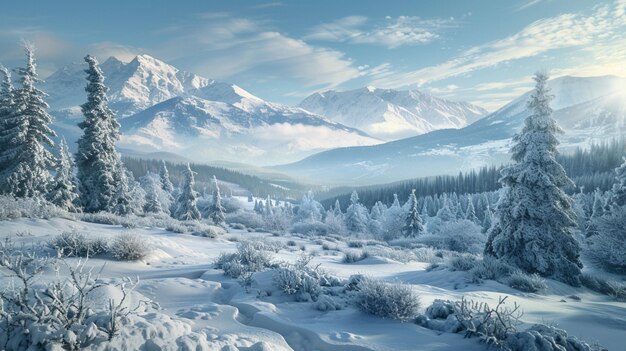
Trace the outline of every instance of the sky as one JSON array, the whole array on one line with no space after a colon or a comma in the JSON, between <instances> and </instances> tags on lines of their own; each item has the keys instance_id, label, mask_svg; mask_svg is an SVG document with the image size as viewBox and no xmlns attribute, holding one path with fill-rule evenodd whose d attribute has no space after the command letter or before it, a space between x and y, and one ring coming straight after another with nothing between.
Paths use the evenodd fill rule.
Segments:
<instances>
[{"instance_id":1,"label":"sky","mask_svg":"<svg viewBox=\"0 0 626 351\"><path fill-rule=\"evenodd\" d=\"M537 69L548 70L553 77L568 75L584 76L613 75L626 76L626 0L587 1L577 0L495 0L473 1L413 0L375 1L371 0L261 1L160 1L156 0L60 1L29 0L4 2L0 16L0 63L10 67L22 64L23 54L20 44L26 40L36 46L40 73L43 78L70 62L79 62L88 52L103 60L112 55L129 62L136 54L148 54L182 69L207 77L236 84L264 99L293 105L315 92L327 90L347 90L368 86L396 89L418 89L455 101L469 101L492 111L528 90L532 84L531 76Z\"/></svg>"}]
</instances>

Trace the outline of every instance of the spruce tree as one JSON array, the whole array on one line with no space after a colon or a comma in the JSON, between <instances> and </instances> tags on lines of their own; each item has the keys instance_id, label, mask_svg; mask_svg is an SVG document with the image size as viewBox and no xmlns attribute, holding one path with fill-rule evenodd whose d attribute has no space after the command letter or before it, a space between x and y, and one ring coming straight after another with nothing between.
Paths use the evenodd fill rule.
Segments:
<instances>
[{"instance_id":1,"label":"spruce tree","mask_svg":"<svg viewBox=\"0 0 626 351\"><path fill-rule=\"evenodd\" d=\"M174 213L174 218L181 220L199 220L201 216L196 204L197 200L197 192L193 189L195 182L194 177L194 173L191 169L189 164L187 164L187 168L184 173L184 179L177 202L177 207Z\"/></svg>"},{"instance_id":2,"label":"spruce tree","mask_svg":"<svg viewBox=\"0 0 626 351\"><path fill-rule=\"evenodd\" d=\"M214 175L213 180L215 188L213 194L213 201L209 209L209 218L216 224L223 224L225 221L225 209L222 204L222 200L221 196L220 191L216 177Z\"/></svg>"},{"instance_id":3,"label":"spruce tree","mask_svg":"<svg viewBox=\"0 0 626 351\"><path fill-rule=\"evenodd\" d=\"M120 215L128 215L134 212L132 204L132 199L130 193L130 180L121 162L118 163L113 176L115 183L117 186L116 192L114 194L112 204L111 212Z\"/></svg>"},{"instance_id":4,"label":"spruce tree","mask_svg":"<svg viewBox=\"0 0 626 351\"><path fill-rule=\"evenodd\" d=\"M620 207L626 205L626 158L623 158L623 161L620 166L615 169L615 182L613 185L611 192L610 205Z\"/></svg>"},{"instance_id":5,"label":"spruce tree","mask_svg":"<svg viewBox=\"0 0 626 351\"><path fill-rule=\"evenodd\" d=\"M159 213L163 212L163 206L161 206L161 202L159 199L159 194L158 190L157 185L152 177L147 177L147 184L145 185L146 191L146 203L143 208L144 213Z\"/></svg>"},{"instance_id":6,"label":"spruce tree","mask_svg":"<svg viewBox=\"0 0 626 351\"><path fill-rule=\"evenodd\" d=\"M353 191L350 199L351 203L349 207L347 208L345 216L345 223L348 230L352 232L358 233L362 233L366 231L368 222L367 213L366 209L359 202L359 198L357 192Z\"/></svg>"},{"instance_id":7,"label":"spruce tree","mask_svg":"<svg viewBox=\"0 0 626 351\"><path fill-rule=\"evenodd\" d=\"M21 84L20 88L12 91L13 105L12 112L4 119L5 124L2 135L2 143L9 142L0 158L3 168L0 176L6 183L2 186L5 191L17 197L41 197L46 193L52 179L48 170L55 165L56 161L49 149L55 146L51 138L57 136L48 126L52 121L52 117L47 113L48 105L44 100L46 94L35 86L39 81L37 74L33 48L27 44L25 48L26 56L26 66L17 70Z\"/></svg>"},{"instance_id":8,"label":"spruce tree","mask_svg":"<svg viewBox=\"0 0 626 351\"><path fill-rule=\"evenodd\" d=\"M166 164L164 160L161 161L161 166L159 174L161 182L162 189L168 193L171 194L173 193L174 189L173 185L170 179L169 172L167 168Z\"/></svg>"},{"instance_id":9,"label":"spruce tree","mask_svg":"<svg viewBox=\"0 0 626 351\"><path fill-rule=\"evenodd\" d=\"M575 214L572 209L572 201L561 188L574 185L556 159L558 141L555 135L561 131L554 119L549 104L552 97L546 85L548 78L547 74L539 72L534 77L536 85L528 104L530 114L526 119L522 131L513 138L512 156L513 164L503 169L500 181L503 187L495 218L484 253L506 261L529 273L537 273L544 276L550 276L572 285L579 286L582 265L579 259L580 247L571 233L576 226Z\"/></svg>"},{"instance_id":10,"label":"spruce tree","mask_svg":"<svg viewBox=\"0 0 626 351\"><path fill-rule=\"evenodd\" d=\"M12 83L10 70L0 65L0 73L2 80L0 83L0 175L4 174L3 170L7 169L12 160L12 156L10 153L13 149L13 143L9 135L11 135L10 131L14 128L11 124L15 110L14 99L14 89ZM9 193L7 184L4 181L0 180L0 194Z\"/></svg>"},{"instance_id":11,"label":"spruce tree","mask_svg":"<svg viewBox=\"0 0 626 351\"><path fill-rule=\"evenodd\" d=\"M475 223L478 223L478 219L475 213L475 210L471 196L468 201L467 211L466 212L465 219L466 219Z\"/></svg>"},{"instance_id":12,"label":"spruce tree","mask_svg":"<svg viewBox=\"0 0 626 351\"><path fill-rule=\"evenodd\" d=\"M59 157L56 169L56 174L52 183L51 188L47 195L48 201L65 210L72 212L77 212L76 204L78 199L77 189L74 176L74 164L65 139L62 139L59 145Z\"/></svg>"},{"instance_id":13,"label":"spruce tree","mask_svg":"<svg viewBox=\"0 0 626 351\"><path fill-rule=\"evenodd\" d=\"M76 156L81 203L85 212L112 211L114 207L124 206L119 204L120 182L124 177L119 173L121 161L118 153L115 148L115 144L119 139L119 125L113 113L107 106L107 88L104 84L104 77L95 58L89 55L84 58L89 67L85 70L88 82L85 89L87 93L87 102L80 106L85 119L77 125L83 130L83 134L78 141L78 150Z\"/></svg>"},{"instance_id":14,"label":"spruce tree","mask_svg":"<svg viewBox=\"0 0 626 351\"><path fill-rule=\"evenodd\" d=\"M419 235L424 232L422 221L418 208L417 199L415 194L415 190L413 189L409 197L408 204L408 212L403 230L402 230L405 237L415 237Z\"/></svg>"},{"instance_id":15,"label":"spruce tree","mask_svg":"<svg viewBox=\"0 0 626 351\"><path fill-rule=\"evenodd\" d=\"M484 211L484 215L482 225L481 232L483 233L487 233L491 227L492 225L492 215L491 210L488 205L487 207Z\"/></svg>"}]
</instances>

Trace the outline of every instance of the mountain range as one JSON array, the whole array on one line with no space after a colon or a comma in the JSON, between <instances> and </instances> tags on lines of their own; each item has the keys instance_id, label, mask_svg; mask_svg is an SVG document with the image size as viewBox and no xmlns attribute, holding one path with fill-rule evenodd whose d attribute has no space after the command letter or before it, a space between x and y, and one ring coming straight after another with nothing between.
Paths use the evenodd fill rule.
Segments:
<instances>
[{"instance_id":1,"label":"mountain range","mask_svg":"<svg viewBox=\"0 0 626 351\"><path fill-rule=\"evenodd\" d=\"M526 105L531 92L527 92L491 114L461 129L446 129L374 146L341 148L318 153L298 162L279 166L274 169L297 177L322 184L369 184L389 182L415 177L430 176L441 174L453 174L486 165L501 164L508 162L512 136L520 130L529 112ZM592 77L577 77L565 76L548 81L548 86L555 97L551 104L554 111L553 115L565 132L559 136L561 141L560 150L566 152L578 146L586 146L590 143L626 135L626 79L614 76Z\"/></svg>"},{"instance_id":2,"label":"mountain range","mask_svg":"<svg viewBox=\"0 0 626 351\"><path fill-rule=\"evenodd\" d=\"M295 161L318 152L339 147L372 145L407 135L415 135L442 128L458 128L466 125L485 113L483 109L467 103L460 103L443 100L418 91L399 91L368 88L345 92L328 92L312 95L296 107L266 101L233 84L208 79L182 70L148 55L139 55L129 62L123 62L112 56L100 65L108 88L109 105L115 112L122 125L121 149L142 153L169 152L202 162L219 160L249 163L257 165L280 164ZM48 100L55 119L53 128L71 142L81 134L76 124L82 117L79 106L86 100L84 63L74 63L62 68L47 78L41 88L49 94Z\"/></svg>"},{"instance_id":3,"label":"mountain range","mask_svg":"<svg viewBox=\"0 0 626 351\"><path fill-rule=\"evenodd\" d=\"M488 112L482 108L466 102L454 102L432 96L426 93L417 90L401 91L389 89L379 89L369 86L364 88L342 92L328 91L313 94L302 101L299 106L307 110L327 117L337 122L362 130L375 137L385 140L393 140L427 133L435 130L464 127L485 116Z\"/></svg>"}]
</instances>

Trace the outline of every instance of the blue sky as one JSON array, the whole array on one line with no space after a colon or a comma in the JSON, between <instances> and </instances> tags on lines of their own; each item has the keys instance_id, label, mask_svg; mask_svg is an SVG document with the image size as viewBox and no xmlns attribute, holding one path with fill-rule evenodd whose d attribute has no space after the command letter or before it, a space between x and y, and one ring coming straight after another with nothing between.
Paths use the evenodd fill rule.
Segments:
<instances>
[{"instance_id":1,"label":"blue sky","mask_svg":"<svg viewBox=\"0 0 626 351\"><path fill-rule=\"evenodd\" d=\"M531 84L530 76L536 69L549 69L553 76L570 75L588 76L610 74L626 76L626 0L588 1L564 0L462 1L325 1L134 1L13 1L4 5L0 18L0 62L8 66L20 64L22 38L37 45L40 70L43 77L69 62L78 61L88 52L103 60L112 55L127 60L140 53L149 54L181 68L204 76L234 83L267 100L295 104L313 92L328 89L345 90L370 85L383 88L420 89L454 100L467 100L493 110L528 89Z\"/></svg>"}]
</instances>

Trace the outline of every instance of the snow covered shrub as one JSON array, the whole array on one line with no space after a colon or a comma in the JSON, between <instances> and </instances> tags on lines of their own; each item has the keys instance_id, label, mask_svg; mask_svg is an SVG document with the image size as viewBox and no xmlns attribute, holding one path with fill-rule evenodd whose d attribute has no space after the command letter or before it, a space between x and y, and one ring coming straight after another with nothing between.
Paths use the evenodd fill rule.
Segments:
<instances>
[{"instance_id":1,"label":"snow covered shrub","mask_svg":"<svg viewBox=\"0 0 626 351\"><path fill-rule=\"evenodd\" d=\"M239 211L232 213L227 213L225 219L227 223L238 223L243 225L248 228L260 228L264 226L264 222L263 217L258 214L254 212L244 211Z\"/></svg>"},{"instance_id":2,"label":"snow covered shrub","mask_svg":"<svg viewBox=\"0 0 626 351\"><path fill-rule=\"evenodd\" d=\"M361 248L365 246L365 242L360 240L353 240L347 242L348 247L353 248Z\"/></svg>"},{"instance_id":3,"label":"snow covered shrub","mask_svg":"<svg viewBox=\"0 0 626 351\"><path fill-rule=\"evenodd\" d=\"M424 247L420 248L416 248L410 251L415 255L415 261L429 263L439 263L443 261L443 255L437 254L441 252L430 247Z\"/></svg>"},{"instance_id":4,"label":"snow covered shrub","mask_svg":"<svg viewBox=\"0 0 626 351\"><path fill-rule=\"evenodd\" d=\"M128 232L120 234L114 239L110 246L110 250L113 257L114 258L121 261L132 261L141 260L147 257L150 253L151 249L145 238L137 234Z\"/></svg>"},{"instance_id":5,"label":"snow covered shrub","mask_svg":"<svg viewBox=\"0 0 626 351\"><path fill-rule=\"evenodd\" d=\"M342 309L342 306L334 297L326 295L320 295L316 302L315 300L314 307L315 309L322 312L338 310Z\"/></svg>"},{"instance_id":6,"label":"snow covered shrub","mask_svg":"<svg viewBox=\"0 0 626 351\"><path fill-rule=\"evenodd\" d=\"M478 259L477 256L469 254L463 254L451 256L446 259L445 263L449 270L454 271L468 271L475 267L478 263Z\"/></svg>"},{"instance_id":7,"label":"snow covered shrub","mask_svg":"<svg viewBox=\"0 0 626 351\"><path fill-rule=\"evenodd\" d=\"M4 290L0 295L0 344L3 350L78 350L92 346L95 348L114 339L124 327L127 317L135 313L125 302L130 291L136 283L127 280L118 286L114 286L104 283L84 268L84 261L75 266L65 265L70 275L64 279L58 278L52 281L40 282L39 279L44 268L52 266L57 270L65 262L37 257L32 250L18 250L10 241L0 244L0 266L11 273L11 282L7 282L12 288ZM94 305L92 297L107 286L116 290L122 295L117 301L110 299L108 306Z\"/></svg>"},{"instance_id":8,"label":"snow covered shrub","mask_svg":"<svg viewBox=\"0 0 626 351\"><path fill-rule=\"evenodd\" d=\"M408 320L417 317L419 313L420 303L419 296L412 290L410 286L402 283L387 283L382 281L369 278L362 278L357 285L357 292L355 296L355 302L358 308L363 311L380 317L401 320Z\"/></svg>"},{"instance_id":9,"label":"snow covered shrub","mask_svg":"<svg viewBox=\"0 0 626 351\"><path fill-rule=\"evenodd\" d=\"M420 236L417 240L420 243L436 248L459 252L474 253L479 253L483 250L486 239L485 235L481 233L481 228L471 221L463 220L452 221L444 222L439 226L437 231Z\"/></svg>"},{"instance_id":10,"label":"snow covered shrub","mask_svg":"<svg viewBox=\"0 0 626 351\"><path fill-rule=\"evenodd\" d=\"M224 274L232 278L239 278L249 273L259 272L274 266L273 258L270 252L272 246L260 241L242 241L237 244L237 252L228 254L224 253L220 254L215 263L216 268L224 270Z\"/></svg>"},{"instance_id":11,"label":"snow covered shrub","mask_svg":"<svg viewBox=\"0 0 626 351\"><path fill-rule=\"evenodd\" d=\"M619 273L626 273L626 229L626 206L613 209L609 214L600 217L592 218L592 223L596 229L598 234L589 238L590 253L593 259L607 269Z\"/></svg>"},{"instance_id":12,"label":"snow covered shrub","mask_svg":"<svg viewBox=\"0 0 626 351\"><path fill-rule=\"evenodd\" d=\"M346 263L354 263L362 260L370 256L369 255L366 251L361 252L353 251L351 250L344 253L344 257L343 262Z\"/></svg>"},{"instance_id":13,"label":"snow covered shrub","mask_svg":"<svg viewBox=\"0 0 626 351\"><path fill-rule=\"evenodd\" d=\"M84 235L75 231L68 232L63 232L51 240L49 244L57 253L58 257L92 257L106 252L108 248L108 242L103 238L93 238L95 239L88 238Z\"/></svg>"},{"instance_id":14,"label":"snow covered shrub","mask_svg":"<svg viewBox=\"0 0 626 351\"><path fill-rule=\"evenodd\" d=\"M74 215L42 199L34 198L16 198L4 195L0 195L0 220L4 220L20 218L41 218L45 219L54 218L60 218L75 219Z\"/></svg>"},{"instance_id":15,"label":"snow covered shrub","mask_svg":"<svg viewBox=\"0 0 626 351\"><path fill-rule=\"evenodd\" d=\"M529 292L533 293L544 289L547 287L544 280L540 276L536 274L527 274L520 272L516 272L506 279L506 283L511 287L524 292Z\"/></svg>"},{"instance_id":16,"label":"snow covered shrub","mask_svg":"<svg viewBox=\"0 0 626 351\"><path fill-rule=\"evenodd\" d=\"M120 225L122 221L120 216L109 212L98 212L96 213L83 213L79 215L80 220L87 222L94 223L112 225Z\"/></svg>"},{"instance_id":17,"label":"snow covered shrub","mask_svg":"<svg viewBox=\"0 0 626 351\"><path fill-rule=\"evenodd\" d=\"M286 294L295 296L296 301L316 301L321 293L321 280L324 274L318 267L311 268L308 264L311 258L303 255L296 264L278 268L274 271L273 281L277 288Z\"/></svg>"},{"instance_id":18,"label":"snow covered shrub","mask_svg":"<svg viewBox=\"0 0 626 351\"><path fill-rule=\"evenodd\" d=\"M230 227L233 229L240 230L246 230L246 226L244 224L238 223L230 223Z\"/></svg>"},{"instance_id":19,"label":"snow covered shrub","mask_svg":"<svg viewBox=\"0 0 626 351\"><path fill-rule=\"evenodd\" d=\"M426 310L424 314L419 316L416 320L416 323L426 328L443 332L457 333L463 330L463 326L454 315L454 304L452 301L436 299Z\"/></svg>"},{"instance_id":20,"label":"snow covered shrub","mask_svg":"<svg viewBox=\"0 0 626 351\"><path fill-rule=\"evenodd\" d=\"M500 297L498 303L495 308L491 308L487 303L481 303L470 300L464 298L454 304L454 314L462 326L466 337L478 337L480 340L488 345L502 348L505 344L507 337L511 334L516 332L516 327L519 323L523 314L516 302L512 308L506 307L506 301L507 297Z\"/></svg>"},{"instance_id":21,"label":"snow covered shrub","mask_svg":"<svg viewBox=\"0 0 626 351\"><path fill-rule=\"evenodd\" d=\"M203 228L198 228L198 230L192 232L192 235L197 236L211 238L215 238L226 233L226 231L222 228L218 226L210 225L205 225L201 227Z\"/></svg>"},{"instance_id":22,"label":"snow covered shrub","mask_svg":"<svg viewBox=\"0 0 626 351\"><path fill-rule=\"evenodd\" d=\"M589 274L583 274L581 277L581 281L584 286L592 290L600 293L614 298L618 301L626 301L626 285L621 284L614 282L610 282L600 278L592 276Z\"/></svg>"},{"instance_id":23,"label":"snow covered shrub","mask_svg":"<svg viewBox=\"0 0 626 351\"><path fill-rule=\"evenodd\" d=\"M295 233L307 235L319 235L323 236L328 234L329 230L328 225L322 222L316 221L311 221L307 222L299 222L294 224L290 229L290 233Z\"/></svg>"},{"instance_id":24,"label":"snow covered shrub","mask_svg":"<svg viewBox=\"0 0 626 351\"><path fill-rule=\"evenodd\" d=\"M483 280L498 280L511 275L519 271L520 270L503 261L491 256L485 256L475 267L470 270L470 281L474 283L482 283Z\"/></svg>"},{"instance_id":25,"label":"snow covered shrub","mask_svg":"<svg viewBox=\"0 0 626 351\"><path fill-rule=\"evenodd\" d=\"M503 345L503 348L512 351L561 351L565 350L570 351L591 351L592 349L588 344L583 342L572 336L568 336L567 331L550 326L537 324L523 331L516 332L509 335Z\"/></svg>"}]
</instances>

